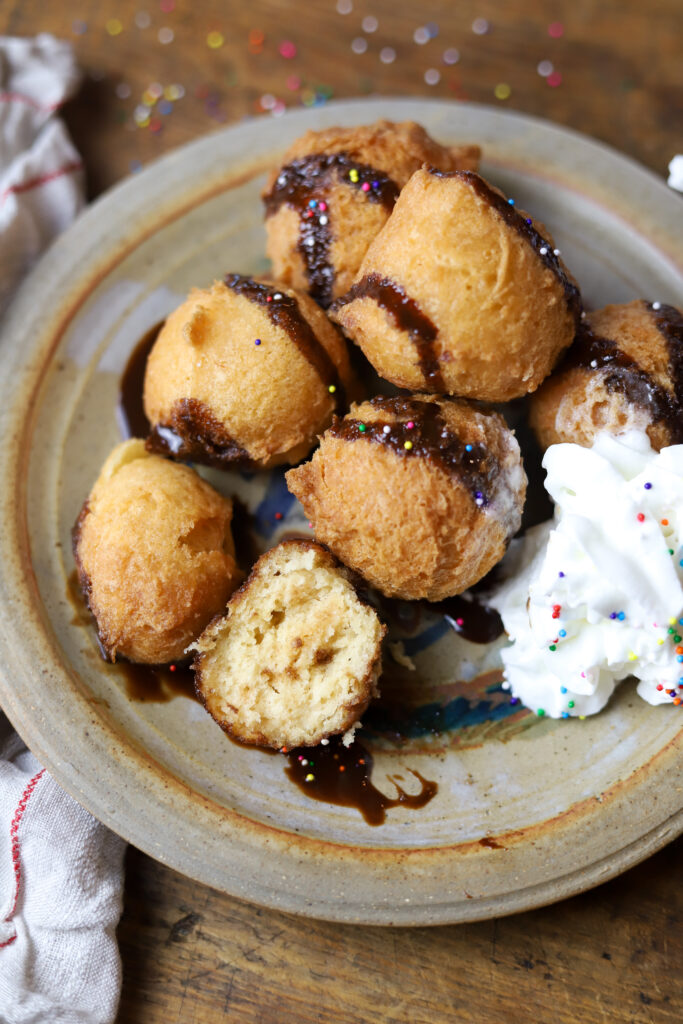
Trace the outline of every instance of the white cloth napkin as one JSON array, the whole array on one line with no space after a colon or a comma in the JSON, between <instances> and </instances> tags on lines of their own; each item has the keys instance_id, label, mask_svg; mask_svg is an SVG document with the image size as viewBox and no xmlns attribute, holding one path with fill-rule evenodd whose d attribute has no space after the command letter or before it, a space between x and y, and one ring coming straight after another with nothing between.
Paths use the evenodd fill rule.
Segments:
<instances>
[{"instance_id":1,"label":"white cloth napkin","mask_svg":"<svg viewBox=\"0 0 683 1024\"><path fill-rule=\"evenodd\" d=\"M61 789L26 748L0 712L0 1024L112 1024L120 995L121 969L115 934L122 901L124 842L98 822ZM69 225L83 205L82 163L56 110L76 90L80 77L69 45L44 34L32 39L0 37L0 313L11 297L17 282L56 234Z\"/></svg>"},{"instance_id":2,"label":"white cloth napkin","mask_svg":"<svg viewBox=\"0 0 683 1024\"><path fill-rule=\"evenodd\" d=\"M82 164L64 125L54 112L76 91L80 77L70 45L42 33L34 39L0 37L0 308L5 305L19 279L51 240L72 222L84 203Z\"/></svg>"}]
</instances>

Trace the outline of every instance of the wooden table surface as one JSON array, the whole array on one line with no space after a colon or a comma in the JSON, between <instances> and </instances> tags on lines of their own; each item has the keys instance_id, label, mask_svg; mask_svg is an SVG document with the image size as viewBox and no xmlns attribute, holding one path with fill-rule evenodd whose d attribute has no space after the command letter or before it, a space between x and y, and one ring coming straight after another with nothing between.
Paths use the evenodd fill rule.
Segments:
<instances>
[{"instance_id":1,"label":"wooden table surface","mask_svg":"<svg viewBox=\"0 0 683 1024\"><path fill-rule=\"evenodd\" d=\"M297 3L213 0L0 0L0 33L24 35L47 30L72 41L86 76L81 92L64 114L84 158L92 197L157 156L190 139L250 115L277 116L282 109L371 93L468 99L536 114L609 142L662 175L680 143L682 67L679 0L560 0L521 0L517 3L366 0ZM682 940L680 866L681 840L620 878L556 906L510 918L464 926L410 929L357 928L310 921L253 907L186 879L131 848L128 853L125 906L119 932L125 979L118 1024L158 1024L362 1022L433 1024L444 1022L571 1024L590 1022L675 1022L683 1016L680 956ZM140 111L157 82L176 98Z\"/></svg>"}]
</instances>

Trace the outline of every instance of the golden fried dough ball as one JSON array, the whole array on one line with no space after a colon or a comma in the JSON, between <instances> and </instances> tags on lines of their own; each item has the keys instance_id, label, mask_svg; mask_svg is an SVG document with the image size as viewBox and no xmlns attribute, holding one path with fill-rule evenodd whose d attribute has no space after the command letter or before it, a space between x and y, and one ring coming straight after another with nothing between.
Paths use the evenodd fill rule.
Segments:
<instances>
[{"instance_id":1,"label":"golden fried dough ball","mask_svg":"<svg viewBox=\"0 0 683 1024\"><path fill-rule=\"evenodd\" d=\"M377 398L354 407L325 433L311 461L286 473L287 483L312 522L316 539L326 544L334 554L387 596L435 601L462 592L480 579L502 558L509 540L519 528L526 487L519 446L499 414L479 411L467 402L424 395L398 398Z\"/></svg>"},{"instance_id":2,"label":"golden fried dough ball","mask_svg":"<svg viewBox=\"0 0 683 1024\"><path fill-rule=\"evenodd\" d=\"M73 545L80 585L96 621L102 649L111 662L121 656L136 663L163 664L183 658L185 650L214 616L222 612L241 575L236 565L231 530L232 502L219 494L189 468L147 453L142 440L132 439L117 446L106 461L73 529Z\"/></svg>"},{"instance_id":3,"label":"golden fried dough ball","mask_svg":"<svg viewBox=\"0 0 683 1024\"><path fill-rule=\"evenodd\" d=\"M535 390L552 369L564 349L572 342L580 309L579 291L563 264L546 229L512 205L480 176L470 171L441 172L425 168L416 172L402 191L390 218L371 244L362 263L356 284L333 306L332 317L359 346L380 375L398 386L494 401L506 401Z\"/></svg>"},{"instance_id":4,"label":"golden fried dough ball","mask_svg":"<svg viewBox=\"0 0 683 1024\"><path fill-rule=\"evenodd\" d=\"M308 292L324 307L350 287L370 243L386 221L400 191L413 173L425 163L446 170L477 169L480 150L477 146L442 147L414 122L393 123L382 119L373 125L346 128L334 127L305 133L284 155L282 167L272 173L263 194L267 220L267 253L272 261L275 276L291 286Z\"/></svg>"},{"instance_id":5,"label":"golden fried dough ball","mask_svg":"<svg viewBox=\"0 0 683 1024\"><path fill-rule=\"evenodd\" d=\"M194 646L198 653L194 665L197 692L211 715L224 730L243 742L278 748L316 745L331 735L348 732L358 722L375 690L381 667L381 643L385 630L373 609L359 599L346 571L327 550L309 540L288 540L271 549L259 559L247 581L231 598L225 617L210 624Z\"/></svg>"},{"instance_id":6,"label":"golden fried dough ball","mask_svg":"<svg viewBox=\"0 0 683 1024\"><path fill-rule=\"evenodd\" d=\"M150 451L221 467L233 465L258 469L298 461L310 451L317 435L330 423L335 410L343 409L351 376L345 340L309 296L232 273L206 290L194 289L187 300L166 319L148 359L144 387L144 407L152 428L147 444Z\"/></svg>"},{"instance_id":7,"label":"golden fried dough ball","mask_svg":"<svg viewBox=\"0 0 683 1024\"><path fill-rule=\"evenodd\" d=\"M571 442L590 448L597 432L604 430L617 435L631 429L646 429L654 449L683 442L683 313L674 307L638 300L622 305L611 305L586 315L575 341L559 367L534 395L530 405L530 422L543 449L554 443Z\"/></svg>"}]
</instances>

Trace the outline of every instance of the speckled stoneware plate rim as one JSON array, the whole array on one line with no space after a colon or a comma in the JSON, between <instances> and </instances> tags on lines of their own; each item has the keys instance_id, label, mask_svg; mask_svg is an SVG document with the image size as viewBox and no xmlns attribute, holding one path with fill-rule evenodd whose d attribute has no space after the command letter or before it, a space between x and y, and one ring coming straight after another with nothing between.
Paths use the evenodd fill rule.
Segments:
<instances>
[{"instance_id":1,"label":"speckled stoneware plate rim","mask_svg":"<svg viewBox=\"0 0 683 1024\"><path fill-rule=\"evenodd\" d=\"M186 145L123 182L95 202L51 248L20 289L4 321L0 345L5 373L0 386L1 472L0 601L0 703L31 749L67 791L111 828L160 861L211 886L267 907L333 920L374 924L424 925L484 919L537 907L588 889L646 858L683 831L680 773L682 730L637 772L544 823L497 836L498 847L486 848L475 842L422 848L352 845L287 832L236 813L187 785L107 721L64 656L38 592L28 535L26 472L42 381L57 343L76 307L114 265L160 227L238 182L303 131L336 123L364 123L379 118L429 120L431 130L483 143L490 164L523 168L525 175L544 177L544 161L552 165L553 179L578 192L590 185L590 196L628 223L635 222L664 259L675 266L680 254L677 199L655 175L605 146L569 130L521 114L447 101L371 98L288 113L280 120L248 121ZM572 871L570 851L598 835L605 836L605 855ZM558 874L533 885L533 870L558 860ZM647 826L635 823L646 807L650 813ZM529 145L539 166L531 166Z\"/></svg>"}]
</instances>

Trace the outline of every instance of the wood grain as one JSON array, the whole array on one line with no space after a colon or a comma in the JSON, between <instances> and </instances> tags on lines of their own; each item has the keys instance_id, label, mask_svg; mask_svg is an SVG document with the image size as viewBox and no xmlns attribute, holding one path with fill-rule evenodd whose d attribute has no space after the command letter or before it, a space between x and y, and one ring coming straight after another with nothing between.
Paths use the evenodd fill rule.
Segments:
<instances>
[{"instance_id":1,"label":"wood grain","mask_svg":"<svg viewBox=\"0 0 683 1024\"><path fill-rule=\"evenodd\" d=\"M46 30L72 41L86 75L79 95L63 114L86 163L90 196L95 196L137 167L197 136L247 116L261 115L267 130L269 96L290 106L373 93L466 99L536 114L602 139L662 174L680 142L682 68L679 0L570 0L523 0L506 6L492 0L408 3L356 0L349 15L338 14L335 2L227 2L219 0L85 0L47 4L42 0L0 0L0 32L24 35ZM681 1021L683 996L678 963L682 936L679 870L683 841L679 841L623 877L559 905L495 922L434 929L359 928L308 921L250 906L180 876L133 849L128 852L125 908L119 931L125 984L118 1024L215 1024L295 1024L449 1024L453 1022L566 1024ZM132 114L150 85L182 84L186 94L163 116L155 105L150 126L137 127ZM422 46L413 42L414 29L433 21L439 33ZM563 80L555 87L536 70L540 61L551 61ZM474 18L488 18L491 30L480 36L471 31ZM446 66L441 57L449 46L460 50L459 63ZM283 39L295 43L296 55L288 60L278 51ZM378 18L378 30L364 33L361 20L369 14ZM429 67L440 71L440 82L430 87L423 76ZM394 63L382 63L378 54L388 46L396 52ZM213 50L206 41L211 31L223 35L223 43ZM497 99L493 92L500 83L510 86L509 99ZM550 21L565 26L559 39L547 34ZM352 53L353 38L366 39L366 53ZM163 28L175 33L170 44L158 41ZM250 32L263 33L263 43L249 46Z\"/></svg>"},{"instance_id":2,"label":"wood grain","mask_svg":"<svg viewBox=\"0 0 683 1024\"><path fill-rule=\"evenodd\" d=\"M677 0L649 0L648 5L631 0L559 0L523 0L508 6L488 0L410 4L387 0L356 0L350 15L338 15L334 0L310 3L262 0L246 3L218 0L175 0L174 10L164 14L157 0L82 0L78 3L45 4L42 0L0 0L0 31L27 35L42 29L72 40L86 77L81 93L64 112L77 144L86 159L91 196L128 174L134 160L143 163L220 125L264 112L259 100L268 94L294 106L310 103L316 94L342 98L373 93L465 99L520 110L593 134L663 174L679 142L675 135L683 113L683 63L680 59L680 6ZM186 92L156 132L136 127L131 115L149 84L182 84ZM438 25L438 35L422 46L413 42L414 29L431 21ZM537 73L538 63L550 59L563 81L555 88ZM361 20L370 13L380 22L375 33L363 33ZM296 44L296 57L286 60L278 50L284 39ZM454 46L461 55L457 65L444 65L443 51ZM489 19L490 31L481 36L472 32L474 18ZM353 54L350 41L361 36L368 42L366 53ZM423 80L426 69L438 69L441 81L431 87ZM215 50L207 45L209 32L220 32L225 42ZM397 53L394 63L383 64L378 54L388 46ZM560 39L548 36L548 25L557 20L565 29ZM497 100L493 91L501 83L512 89L508 100ZM150 14L150 26L139 29L134 19L141 11ZM171 28L175 38L168 44L159 43L159 31ZM109 36L106 26L113 19L121 23L121 33ZM261 47L249 45L251 31L264 33ZM119 98L115 90L123 84L132 90L128 99ZM297 89L290 80L293 75L301 81Z\"/></svg>"},{"instance_id":3,"label":"wood grain","mask_svg":"<svg viewBox=\"0 0 683 1024\"><path fill-rule=\"evenodd\" d=\"M556 906L490 922L430 929L369 928L309 921L257 908L199 886L131 849L128 854L126 904L119 934L125 972L119 1024L213 1024L217 1021L244 1024L461 1024L594 1024L646 1023L678 1024L683 1006L683 987L676 966L683 929L681 891L677 881L683 840L678 841L620 878Z\"/></svg>"}]
</instances>

